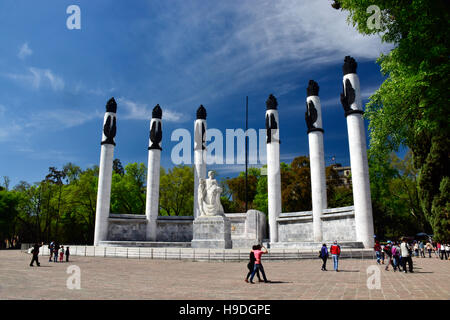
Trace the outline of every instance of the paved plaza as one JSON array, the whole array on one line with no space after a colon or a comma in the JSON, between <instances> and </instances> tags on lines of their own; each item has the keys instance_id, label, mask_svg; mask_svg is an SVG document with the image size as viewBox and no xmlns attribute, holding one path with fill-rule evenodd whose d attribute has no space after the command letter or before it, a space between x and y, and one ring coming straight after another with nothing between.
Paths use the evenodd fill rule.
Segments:
<instances>
[{"instance_id":1,"label":"paved plaza","mask_svg":"<svg viewBox=\"0 0 450 320\"><path fill-rule=\"evenodd\" d=\"M243 280L247 271L246 262L200 262L165 260L88 257L74 256L71 263L50 263L47 256L40 257L41 267L29 267L31 255L18 251L0 251L0 299L134 299L187 300L251 300L255 299L272 300L338 300L357 299L446 300L450 299L450 262L434 258L413 258L416 273L408 274L384 270L384 265L379 266L381 277L381 289L368 289L367 280L373 273L367 274L368 266L376 266L376 260L360 259L341 259L340 264L340 272L321 272L321 260L269 261L263 262L267 276L271 283L246 284ZM81 273L81 289L68 289L66 283L71 274L67 274L67 268L72 265L79 266ZM332 270L332 261L329 260L327 267Z\"/></svg>"}]
</instances>

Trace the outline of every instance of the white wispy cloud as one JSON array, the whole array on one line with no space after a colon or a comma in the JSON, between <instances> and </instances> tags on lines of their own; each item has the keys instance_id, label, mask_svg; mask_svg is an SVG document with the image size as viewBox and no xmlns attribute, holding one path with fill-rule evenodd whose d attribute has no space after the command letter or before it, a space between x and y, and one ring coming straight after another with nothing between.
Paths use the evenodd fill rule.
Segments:
<instances>
[{"instance_id":1,"label":"white wispy cloud","mask_svg":"<svg viewBox=\"0 0 450 320\"><path fill-rule=\"evenodd\" d=\"M45 85L51 87L55 91L59 91L64 89L65 83L63 79L55 74L52 70L48 69L44 69L32 67L28 67L28 73L3 73L3 76L27 86L30 86L34 89L38 89Z\"/></svg>"},{"instance_id":2,"label":"white wispy cloud","mask_svg":"<svg viewBox=\"0 0 450 320\"><path fill-rule=\"evenodd\" d=\"M135 120L147 120L151 119L153 107L150 107L149 105L136 102L123 97L117 98L117 103L121 106L125 107L127 113L123 117L124 119ZM173 111L162 106L161 107L163 111L162 116L163 121L174 122L183 122L187 120L185 116L178 112Z\"/></svg>"},{"instance_id":3,"label":"white wispy cloud","mask_svg":"<svg viewBox=\"0 0 450 320\"><path fill-rule=\"evenodd\" d=\"M203 3L183 2L170 17L177 24L168 24L164 30L151 39L159 45L161 59L175 66L176 71L189 78L190 82L182 87L184 92L191 91L212 97L228 93L236 88L255 86L263 79L274 81L284 74L292 72L309 72L313 69L336 63L343 62L345 55L353 55L358 61L374 59L382 52L388 52L392 46L382 43L379 36L362 36L346 21L347 13L333 9L329 1L269 0ZM295 86L279 87L281 94L294 90ZM191 52L186 59L186 51ZM178 70L176 65L182 66Z\"/></svg>"},{"instance_id":4,"label":"white wispy cloud","mask_svg":"<svg viewBox=\"0 0 450 320\"><path fill-rule=\"evenodd\" d=\"M94 119L98 119L103 118L103 114L98 110L91 112L85 112L77 110L69 109L59 109L55 110L46 110L36 113L30 115L29 121L25 122L25 127L44 127L48 129L55 129L57 128L62 129L69 128L82 125L83 124Z\"/></svg>"},{"instance_id":5,"label":"white wispy cloud","mask_svg":"<svg viewBox=\"0 0 450 320\"><path fill-rule=\"evenodd\" d=\"M366 88L361 91L361 97L363 100L367 99L376 92L379 88L379 86L374 86Z\"/></svg>"},{"instance_id":6,"label":"white wispy cloud","mask_svg":"<svg viewBox=\"0 0 450 320\"><path fill-rule=\"evenodd\" d=\"M0 141L15 141L19 139L24 138L36 133L36 131L49 130L53 131L58 130L62 130L82 125L94 119L102 119L104 114L98 110L85 112L77 109L66 109L60 108L49 110L41 110L33 112L22 113L19 115L13 115L10 111L9 115L7 109L4 105L0 105Z\"/></svg>"},{"instance_id":7,"label":"white wispy cloud","mask_svg":"<svg viewBox=\"0 0 450 320\"><path fill-rule=\"evenodd\" d=\"M23 60L27 57L31 55L32 55L33 51L31 49L28 44L28 42L25 42L20 48L18 53L18 57L22 60Z\"/></svg>"}]
</instances>

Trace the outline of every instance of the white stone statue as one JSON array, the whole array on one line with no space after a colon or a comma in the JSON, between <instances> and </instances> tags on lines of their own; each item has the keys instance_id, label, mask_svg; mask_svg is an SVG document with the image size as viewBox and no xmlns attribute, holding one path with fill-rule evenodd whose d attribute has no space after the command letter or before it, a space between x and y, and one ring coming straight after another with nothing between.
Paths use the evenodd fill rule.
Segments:
<instances>
[{"instance_id":1,"label":"white stone statue","mask_svg":"<svg viewBox=\"0 0 450 320\"><path fill-rule=\"evenodd\" d=\"M222 215L224 214L224 210L221 204L220 198L222 191L222 189L214 178L214 172L209 170L208 175L209 179L199 179L198 196L198 204L200 216L211 216Z\"/></svg>"}]
</instances>

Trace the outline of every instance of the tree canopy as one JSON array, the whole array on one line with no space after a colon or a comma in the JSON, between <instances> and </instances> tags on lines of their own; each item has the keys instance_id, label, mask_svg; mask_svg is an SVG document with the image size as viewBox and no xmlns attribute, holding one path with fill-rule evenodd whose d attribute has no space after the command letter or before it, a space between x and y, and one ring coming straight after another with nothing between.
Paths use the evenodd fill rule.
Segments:
<instances>
[{"instance_id":1,"label":"tree canopy","mask_svg":"<svg viewBox=\"0 0 450 320\"><path fill-rule=\"evenodd\" d=\"M361 34L380 34L383 41L394 44L394 48L387 55L381 55L378 60L383 74L386 78L380 87L371 97L366 109L366 116L369 121L370 139L370 154L382 159L391 152L406 146L411 150L414 166L418 171L417 187L420 205L427 220L432 227L436 239L443 240L450 239L448 202L450 197L448 190L449 178L450 133L449 126L449 93L450 55L448 30L450 29L450 3L444 0L388 0L378 1L374 4L379 8L379 24L375 27L367 21L374 18L368 8L375 3L370 0L334 0L333 8L349 11L349 20Z\"/></svg>"}]
</instances>

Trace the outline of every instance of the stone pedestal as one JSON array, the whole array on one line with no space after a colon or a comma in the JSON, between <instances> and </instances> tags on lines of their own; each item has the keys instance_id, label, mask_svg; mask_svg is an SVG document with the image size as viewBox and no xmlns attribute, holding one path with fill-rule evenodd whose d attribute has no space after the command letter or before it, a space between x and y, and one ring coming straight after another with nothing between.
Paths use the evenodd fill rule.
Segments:
<instances>
[{"instance_id":1,"label":"stone pedestal","mask_svg":"<svg viewBox=\"0 0 450 320\"><path fill-rule=\"evenodd\" d=\"M201 216L194 220L193 225L193 239L191 243L191 248L200 248L223 249L232 249L231 232L231 225L230 221L227 217L220 215L216 216Z\"/></svg>"}]
</instances>

